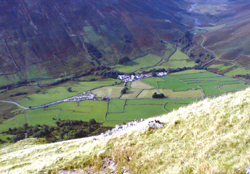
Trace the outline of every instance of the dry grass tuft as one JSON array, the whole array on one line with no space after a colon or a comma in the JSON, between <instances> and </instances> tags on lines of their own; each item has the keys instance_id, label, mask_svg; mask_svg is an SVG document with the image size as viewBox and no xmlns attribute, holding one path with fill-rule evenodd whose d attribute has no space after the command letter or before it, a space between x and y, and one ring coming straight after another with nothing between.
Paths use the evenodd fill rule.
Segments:
<instances>
[{"instance_id":1,"label":"dry grass tuft","mask_svg":"<svg viewBox=\"0 0 250 174\"><path fill-rule=\"evenodd\" d=\"M108 137L102 138L99 136L95 137L97 141L92 138L79 139L49 144L34 145L37 143L42 143L35 139L25 140L0 150L0 173L26 173L51 172L55 173L61 170L71 170L77 168L92 168L92 172L99 170L109 174L110 169L106 170L103 168L105 160L109 159L115 162L118 173L122 173L125 169L133 173L245 173L245 169L249 165L250 153L250 132L249 128L250 118L250 89L238 93L226 95L213 99L207 99L201 102L193 104L163 116L149 119L141 123L136 126ZM148 122L156 119L166 123L163 129L143 131Z\"/></svg>"}]
</instances>

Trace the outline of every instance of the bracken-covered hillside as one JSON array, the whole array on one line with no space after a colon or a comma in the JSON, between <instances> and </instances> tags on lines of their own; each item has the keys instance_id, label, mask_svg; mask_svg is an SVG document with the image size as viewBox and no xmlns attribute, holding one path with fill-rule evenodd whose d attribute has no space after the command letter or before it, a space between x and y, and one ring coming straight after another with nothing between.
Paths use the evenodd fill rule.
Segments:
<instances>
[{"instance_id":1,"label":"bracken-covered hillside","mask_svg":"<svg viewBox=\"0 0 250 174\"><path fill-rule=\"evenodd\" d=\"M101 66L107 66L118 63L119 59L125 56L132 58L142 56L151 51L163 50L165 45L160 42L161 39L171 41L190 27L183 24L185 16L181 15L187 10L189 4L182 0L177 2L167 1L160 1L154 2L149 0L145 1L138 0L134 1L126 0L107 0L103 1L75 0L70 1L52 0L48 1L42 0L16 0L4 1L2 0L0 4L0 76L1 82L0 86L26 80L32 80L53 78L70 75L79 74L94 67Z\"/></svg>"},{"instance_id":2,"label":"bracken-covered hillside","mask_svg":"<svg viewBox=\"0 0 250 174\"><path fill-rule=\"evenodd\" d=\"M43 172L48 173L55 172L66 173L71 170L82 173L85 171L91 173L100 171L107 173L118 171L118 173L126 172L129 173L245 173L246 168L249 164L250 154L250 133L249 128L250 116L250 89L247 90L195 103L166 115L149 119L127 129L106 137L102 136L72 140L49 144L44 144L44 140L31 139L27 139L5 147L0 150L0 173L34 173ZM163 128L156 129L148 127L150 121L157 120L165 124Z\"/></svg>"}]
</instances>

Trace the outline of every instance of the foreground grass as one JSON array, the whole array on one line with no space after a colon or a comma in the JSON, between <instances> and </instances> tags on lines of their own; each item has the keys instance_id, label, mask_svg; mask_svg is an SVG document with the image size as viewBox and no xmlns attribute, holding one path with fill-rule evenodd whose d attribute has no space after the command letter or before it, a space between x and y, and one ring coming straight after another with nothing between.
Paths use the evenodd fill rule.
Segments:
<instances>
[{"instance_id":1,"label":"foreground grass","mask_svg":"<svg viewBox=\"0 0 250 174\"><path fill-rule=\"evenodd\" d=\"M121 174L125 169L132 173L245 173L245 169L249 165L250 153L250 133L249 129L250 101L250 89L247 90L213 99L207 99L172 112L161 117L152 118L126 130L104 138L97 136L95 141L93 138L85 138L55 143L49 144L40 144L45 142L34 139L27 139L0 149L0 173L22 173L57 172L62 169L69 170L76 168L85 168L91 165L93 170L103 170L105 174L111 172L103 169L103 160L108 159L112 159L116 164L116 170ZM145 128L149 120L157 120L165 122L164 129L148 130Z\"/></svg>"}]
</instances>

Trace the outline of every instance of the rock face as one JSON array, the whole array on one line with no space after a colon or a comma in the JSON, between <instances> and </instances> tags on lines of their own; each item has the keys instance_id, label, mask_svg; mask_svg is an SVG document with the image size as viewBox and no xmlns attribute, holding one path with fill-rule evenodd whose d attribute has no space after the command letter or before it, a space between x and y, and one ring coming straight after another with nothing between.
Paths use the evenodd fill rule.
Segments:
<instances>
[{"instance_id":1,"label":"rock face","mask_svg":"<svg viewBox=\"0 0 250 174\"><path fill-rule=\"evenodd\" d=\"M120 58L127 56L134 58L144 54L149 50L155 51L161 49L163 45L159 40L171 41L189 27L181 24L185 17L184 14L189 4L182 0L178 1L169 0L165 1L135 0L98 0L94 1L84 0L73 0L69 1L53 0L48 1L42 0L14 0L8 1L2 0L0 5L0 79L4 85L28 79L34 79L53 78L78 73L96 66L114 64L118 63Z\"/></svg>"}]
</instances>

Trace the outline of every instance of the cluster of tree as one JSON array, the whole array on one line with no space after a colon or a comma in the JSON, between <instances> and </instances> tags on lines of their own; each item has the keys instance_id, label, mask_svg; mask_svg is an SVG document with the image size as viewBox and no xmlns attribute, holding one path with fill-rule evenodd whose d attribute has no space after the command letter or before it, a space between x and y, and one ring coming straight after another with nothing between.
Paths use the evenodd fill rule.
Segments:
<instances>
[{"instance_id":1,"label":"cluster of tree","mask_svg":"<svg viewBox=\"0 0 250 174\"><path fill-rule=\"evenodd\" d=\"M20 87L25 86L26 86L31 83L34 83L36 81L32 80L25 80L20 82L19 82L8 85L2 86L0 86L0 90L5 89L9 90Z\"/></svg>"},{"instance_id":2,"label":"cluster of tree","mask_svg":"<svg viewBox=\"0 0 250 174\"><path fill-rule=\"evenodd\" d=\"M87 49L90 56L94 59L98 59L102 58L102 53L93 45L89 43L86 42L84 43Z\"/></svg>"},{"instance_id":3,"label":"cluster of tree","mask_svg":"<svg viewBox=\"0 0 250 174\"><path fill-rule=\"evenodd\" d=\"M142 71L143 74L151 73L154 74L152 73L162 72L166 72L166 69L164 68L160 68L156 69L154 68L148 71Z\"/></svg>"},{"instance_id":4,"label":"cluster of tree","mask_svg":"<svg viewBox=\"0 0 250 174\"><path fill-rule=\"evenodd\" d=\"M52 86L64 83L71 80L71 78L66 78L58 80L54 82L53 82L47 86Z\"/></svg>"},{"instance_id":5,"label":"cluster of tree","mask_svg":"<svg viewBox=\"0 0 250 174\"><path fill-rule=\"evenodd\" d=\"M152 98L165 98L165 95L163 93L159 94L158 94L155 92L152 96Z\"/></svg>"},{"instance_id":6,"label":"cluster of tree","mask_svg":"<svg viewBox=\"0 0 250 174\"><path fill-rule=\"evenodd\" d=\"M26 92L21 92L14 94L10 95L10 97L12 97L24 95L29 94Z\"/></svg>"},{"instance_id":7,"label":"cluster of tree","mask_svg":"<svg viewBox=\"0 0 250 174\"><path fill-rule=\"evenodd\" d=\"M129 89L126 87L124 87L121 91L121 95L126 94Z\"/></svg>"},{"instance_id":8,"label":"cluster of tree","mask_svg":"<svg viewBox=\"0 0 250 174\"><path fill-rule=\"evenodd\" d=\"M182 47L182 50L188 50L189 47L193 45L193 40L192 42L193 38L193 34L188 31L185 32L177 39L175 41L178 45L178 46Z\"/></svg>"},{"instance_id":9,"label":"cluster of tree","mask_svg":"<svg viewBox=\"0 0 250 174\"><path fill-rule=\"evenodd\" d=\"M119 75L124 75L124 73L122 72L116 71L112 71L102 70L104 71L95 72L94 76L95 75L99 75L106 78L112 78L117 79Z\"/></svg>"},{"instance_id":10,"label":"cluster of tree","mask_svg":"<svg viewBox=\"0 0 250 174\"><path fill-rule=\"evenodd\" d=\"M170 73L178 72L182 71L194 69L203 69L207 70L209 69L205 66L201 64L197 65L193 66L195 67L188 67L176 68L172 69L170 68L167 70L169 74Z\"/></svg>"},{"instance_id":11,"label":"cluster of tree","mask_svg":"<svg viewBox=\"0 0 250 174\"><path fill-rule=\"evenodd\" d=\"M195 63L202 63L215 58L214 54L211 52L210 53L207 49L204 53L204 51L200 51L199 53L195 53L195 49L192 49L190 53L189 51L187 54L188 55L190 59L194 60Z\"/></svg>"},{"instance_id":12,"label":"cluster of tree","mask_svg":"<svg viewBox=\"0 0 250 174\"><path fill-rule=\"evenodd\" d=\"M7 142L1 139L0 140L0 144L5 144L3 143Z\"/></svg>"},{"instance_id":13,"label":"cluster of tree","mask_svg":"<svg viewBox=\"0 0 250 174\"><path fill-rule=\"evenodd\" d=\"M250 74L247 74L243 75L239 74L234 77L239 78L250 79Z\"/></svg>"},{"instance_id":14,"label":"cluster of tree","mask_svg":"<svg viewBox=\"0 0 250 174\"><path fill-rule=\"evenodd\" d=\"M125 64L130 61L130 58L128 56L124 56L126 57L121 58L118 63L119 64Z\"/></svg>"},{"instance_id":15,"label":"cluster of tree","mask_svg":"<svg viewBox=\"0 0 250 174\"><path fill-rule=\"evenodd\" d=\"M26 137L43 138L47 138L45 139L49 142L54 142L62 140L78 138L90 136L99 134L108 130L112 128L108 127L101 127L101 123L96 122L95 118L88 121L90 122L85 122L81 120L60 120L55 122L56 126L40 125L30 126L32 125L25 124L21 127L11 129L10 127L8 131L6 131L1 133L1 134L14 135L12 138L8 138L9 142L13 143L23 139ZM2 142L3 143L5 141L0 141L0 143Z\"/></svg>"}]
</instances>

